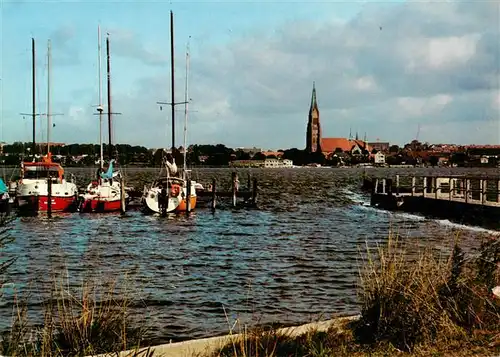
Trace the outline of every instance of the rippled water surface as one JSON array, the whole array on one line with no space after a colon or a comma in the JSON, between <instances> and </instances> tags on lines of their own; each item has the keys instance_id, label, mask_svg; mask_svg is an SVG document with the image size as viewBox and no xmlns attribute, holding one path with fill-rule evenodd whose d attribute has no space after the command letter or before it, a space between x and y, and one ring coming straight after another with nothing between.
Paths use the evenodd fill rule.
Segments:
<instances>
[{"instance_id":1,"label":"rippled water surface","mask_svg":"<svg viewBox=\"0 0 500 357\"><path fill-rule=\"evenodd\" d=\"M0 327L6 327L12 315L12 291L31 290L30 309L35 312L41 309L41 302L48 297L54 273L66 272L70 287L80 287L85 276L98 277L100 281L117 279L126 286L134 303L134 314L145 317L153 328L155 341L160 342L207 336L226 332L237 316L246 321L300 323L335 314L357 314L356 292L359 252L387 238L389 229L396 230L406 239L423 244L430 242L438 248L447 249L452 230L460 229L468 246L473 246L480 236L494 232L409 215L388 213L367 207L369 198L359 190L362 169L316 169L252 170L251 174L259 179L259 210L230 209L223 203L214 215L201 204L191 216L161 218L130 210L125 217L114 214L103 215L73 214L59 216L49 219L41 217L16 219L9 231L16 240L7 247L6 255L19 257L9 271L9 279L15 288L6 288L4 299L0 301ZM205 184L217 177L223 186L228 185L231 171L227 169L209 170L194 171L194 177ZM129 183L139 186L156 174L155 170L125 170ZM241 185L245 188L247 171L240 171ZM75 171L81 177L93 170Z\"/></svg>"}]
</instances>

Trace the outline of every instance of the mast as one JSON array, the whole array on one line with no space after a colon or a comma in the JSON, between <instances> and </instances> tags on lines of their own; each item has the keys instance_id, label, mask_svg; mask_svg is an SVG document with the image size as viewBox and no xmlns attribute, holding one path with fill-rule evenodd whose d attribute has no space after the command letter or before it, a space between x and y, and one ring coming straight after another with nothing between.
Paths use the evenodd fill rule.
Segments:
<instances>
[{"instance_id":1,"label":"mast","mask_svg":"<svg viewBox=\"0 0 500 357\"><path fill-rule=\"evenodd\" d=\"M51 41L49 38L47 45L47 156L50 152L50 142L51 120Z\"/></svg>"},{"instance_id":2,"label":"mast","mask_svg":"<svg viewBox=\"0 0 500 357\"><path fill-rule=\"evenodd\" d=\"M189 51L189 41L188 41L186 53L186 68L185 91L185 98L184 102L185 106L184 114L185 118L184 127L184 143L183 166L183 177L185 181L186 179L186 167L187 161L186 157L187 149L187 133L188 111L188 105L189 101L188 92L188 87L189 65L190 60Z\"/></svg>"},{"instance_id":3,"label":"mast","mask_svg":"<svg viewBox=\"0 0 500 357\"><path fill-rule=\"evenodd\" d=\"M99 116L99 134L100 156L100 168L103 169L103 151L102 128L102 121L103 117L102 116L103 112L102 99L102 77L101 79L102 63L101 47L102 43L101 36L100 25L98 25L98 83L98 93L99 101L97 109Z\"/></svg>"},{"instance_id":4,"label":"mast","mask_svg":"<svg viewBox=\"0 0 500 357\"><path fill-rule=\"evenodd\" d=\"M173 13L171 9L170 14L170 20L171 50L171 104L172 126L172 149L176 148L175 147L175 112L174 77L174 32L173 17Z\"/></svg>"},{"instance_id":5,"label":"mast","mask_svg":"<svg viewBox=\"0 0 500 357\"><path fill-rule=\"evenodd\" d=\"M109 37L109 33L106 39L107 62L107 88L108 118L108 132L109 146L108 150L109 154L109 159L111 162L113 150L112 149L112 118L111 95L111 83L110 64L110 60Z\"/></svg>"},{"instance_id":6,"label":"mast","mask_svg":"<svg viewBox=\"0 0 500 357\"><path fill-rule=\"evenodd\" d=\"M36 125L36 80L35 57L35 40L36 39L32 38L32 136L33 134L32 143L32 153L33 157L35 157L36 151L36 136L35 138L36 133L35 129Z\"/></svg>"}]
</instances>

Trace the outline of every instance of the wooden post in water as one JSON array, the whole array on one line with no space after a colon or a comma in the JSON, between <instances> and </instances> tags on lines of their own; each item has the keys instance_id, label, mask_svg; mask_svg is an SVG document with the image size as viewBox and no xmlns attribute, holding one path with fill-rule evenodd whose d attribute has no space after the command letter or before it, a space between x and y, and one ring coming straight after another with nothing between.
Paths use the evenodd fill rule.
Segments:
<instances>
[{"instance_id":1,"label":"wooden post in water","mask_svg":"<svg viewBox=\"0 0 500 357\"><path fill-rule=\"evenodd\" d=\"M396 178L396 195L399 195L399 176L397 173Z\"/></svg>"},{"instance_id":2,"label":"wooden post in water","mask_svg":"<svg viewBox=\"0 0 500 357\"><path fill-rule=\"evenodd\" d=\"M454 182L452 178L450 176L449 179L449 201L453 200L452 199L452 195L454 188Z\"/></svg>"},{"instance_id":3,"label":"wooden post in water","mask_svg":"<svg viewBox=\"0 0 500 357\"><path fill-rule=\"evenodd\" d=\"M465 179L465 203L468 203L469 199L470 185L470 181L469 179Z\"/></svg>"},{"instance_id":4,"label":"wooden post in water","mask_svg":"<svg viewBox=\"0 0 500 357\"><path fill-rule=\"evenodd\" d=\"M162 218L167 216L167 209L169 200L169 196L167 192L167 188L166 187L162 187L160 194L161 200L161 205L160 203L161 210L160 210Z\"/></svg>"},{"instance_id":5,"label":"wooden post in water","mask_svg":"<svg viewBox=\"0 0 500 357\"><path fill-rule=\"evenodd\" d=\"M253 180L252 198L252 203L255 207L257 203L257 194L258 190L257 185L257 178L254 177Z\"/></svg>"},{"instance_id":6,"label":"wooden post in water","mask_svg":"<svg viewBox=\"0 0 500 357\"><path fill-rule=\"evenodd\" d=\"M500 203L500 180L497 180L497 202Z\"/></svg>"},{"instance_id":7,"label":"wooden post in water","mask_svg":"<svg viewBox=\"0 0 500 357\"><path fill-rule=\"evenodd\" d=\"M186 195L186 214L188 217L191 211L191 180L187 180Z\"/></svg>"},{"instance_id":8,"label":"wooden post in water","mask_svg":"<svg viewBox=\"0 0 500 357\"><path fill-rule=\"evenodd\" d=\"M249 193L251 190L251 177L250 172L248 172L247 181L247 189Z\"/></svg>"},{"instance_id":9,"label":"wooden post in water","mask_svg":"<svg viewBox=\"0 0 500 357\"><path fill-rule=\"evenodd\" d=\"M416 178L414 175L412 178L412 184L411 195L413 196L415 195L416 185Z\"/></svg>"},{"instance_id":10,"label":"wooden post in water","mask_svg":"<svg viewBox=\"0 0 500 357\"><path fill-rule=\"evenodd\" d=\"M486 180L481 179L480 182L480 200L481 204L484 204L485 199L486 184Z\"/></svg>"},{"instance_id":11,"label":"wooden post in water","mask_svg":"<svg viewBox=\"0 0 500 357\"><path fill-rule=\"evenodd\" d=\"M52 179L49 174L48 180L47 183L47 191L48 189L47 198L47 214L49 218L51 218L52 210Z\"/></svg>"},{"instance_id":12,"label":"wooden post in water","mask_svg":"<svg viewBox=\"0 0 500 357\"><path fill-rule=\"evenodd\" d=\"M392 188L393 184L393 183L392 179L386 179L386 186L387 192L386 192L388 196L392 196L393 194Z\"/></svg>"},{"instance_id":13,"label":"wooden post in water","mask_svg":"<svg viewBox=\"0 0 500 357\"><path fill-rule=\"evenodd\" d=\"M212 181L212 196L211 205L212 213L214 213L216 208L216 181L215 177Z\"/></svg>"},{"instance_id":14,"label":"wooden post in water","mask_svg":"<svg viewBox=\"0 0 500 357\"><path fill-rule=\"evenodd\" d=\"M423 180L423 196L425 199L427 192L428 182L427 177L424 177Z\"/></svg>"},{"instance_id":15,"label":"wooden post in water","mask_svg":"<svg viewBox=\"0 0 500 357\"><path fill-rule=\"evenodd\" d=\"M121 176L120 179L120 211L123 216L126 212L126 201L125 184L123 176Z\"/></svg>"},{"instance_id":16,"label":"wooden post in water","mask_svg":"<svg viewBox=\"0 0 500 357\"><path fill-rule=\"evenodd\" d=\"M386 190L386 178L384 178L382 184L382 188L383 192L381 193L385 194L387 193Z\"/></svg>"},{"instance_id":17,"label":"wooden post in water","mask_svg":"<svg viewBox=\"0 0 500 357\"><path fill-rule=\"evenodd\" d=\"M233 172L232 175L232 206L235 207L236 207L237 201L237 185L238 177L237 172Z\"/></svg>"}]
</instances>

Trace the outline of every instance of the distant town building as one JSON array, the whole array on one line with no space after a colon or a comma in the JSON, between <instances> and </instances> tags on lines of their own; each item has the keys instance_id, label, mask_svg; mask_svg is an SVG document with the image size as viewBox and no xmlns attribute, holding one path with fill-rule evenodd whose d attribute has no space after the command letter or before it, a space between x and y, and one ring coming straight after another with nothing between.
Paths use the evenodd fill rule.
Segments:
<instances>
[{"instance_id":1,"label":"distant town building","mask_svg":"<svg viewBox=\"0 0 500 357\"><path fill-rule=\"evenodd\" d=\"M313 87L310 107L309 111L307 128L306 139L306 151L309 153L317 152L317 151L321 152L321 129L320 124L319 111L317 102L315 86L315 82L313 82Z\"/></svg>"},{"instance_id":2,"label":"distant town building","mask_svg":"<svg viewBox=\"0 0 500 357\"><path fill-rule=\"evenodd\" d=\"M386 158L385 154L381 151L378 151L374 156L374 163L378 165L382 165L386 163Z\"/></svg>"},{"instance_id":3,"label":"distant town building","mask_svg":"<svg viewBox=\"0 0 500 357\"><path fill-rule=\"evenodd\" d=\"M368 144L371 148L376 150L385 152L389 151L390 143L388 142L382 142L376 141L378 142L369 142Z\"/></svg>"},{"instance_id":4,"label":"distant town building","mask_svg":"<svg viewBox=\"0 0 500 357\"><path fill-rule=\"evenodd\" d=\"M322 138L319 109L318 106L315 85L313 81L313 87L311 101L308 118L306 137L306 150L308 153L321 152L326 156L331 156L336 152L343 152L358 155L365 154L366 152L371 153L372 147L364 140L359 140L356 134L356 139L352 140L347 138Z\"/></svg>"},{"instance_id":5,"label":"distant town building","mask_svg":"<svg viewBox=\"0 0 500 357\"><path fill-rule=\"evenodd\" d=\"M239 147L234 150L236 151L242 151L242 152L250 154L251 157L257 153L262 152L262 150L263 149L254 147L252 148Z\"/></svg>"},{"instance_id":6,"label":"distant town building","mask_svg":"<svg viewBox=\"0 0 500 357\"><path fill-rule=\"evenodd\" d=\"M237 167L248 167L281 168L289 168L293 167L293 161L288 159L283 160L275 158L260 160L233 160L230 164L230 166Z\"/></svg>"}]
</instances>

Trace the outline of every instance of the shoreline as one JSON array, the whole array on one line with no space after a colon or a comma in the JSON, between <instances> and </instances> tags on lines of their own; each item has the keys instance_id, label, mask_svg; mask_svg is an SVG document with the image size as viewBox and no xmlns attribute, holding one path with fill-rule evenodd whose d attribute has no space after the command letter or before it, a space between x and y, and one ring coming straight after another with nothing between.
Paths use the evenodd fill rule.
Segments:
<instances>
[{"instance_id":1,"label":"shoreline","mask_svg":"<svg viewBox=\"0 0 500 357\"><path fill-rule=\"evenodd\" d=\"M118 357L133 356L135 352L139 355L149 350L156 357L188 357L196 355L208 356L209 355L233 340L243 337L244 333L233 333L229 332L227 335L196 339L179 342L163 344L147 347L142 347L136 350L133 349L119 352L110 352L93 356L86 357L105 357L114 356ZM301 325L280 328L276 331L280 333L288 334L292 337L296 337L304 334L311 330L319 332L327 331L330 327L339 327L347 322L354 321L360 318L360 315L352 315L332 319L309 323Z\"/></svg>"}]
</instances>

